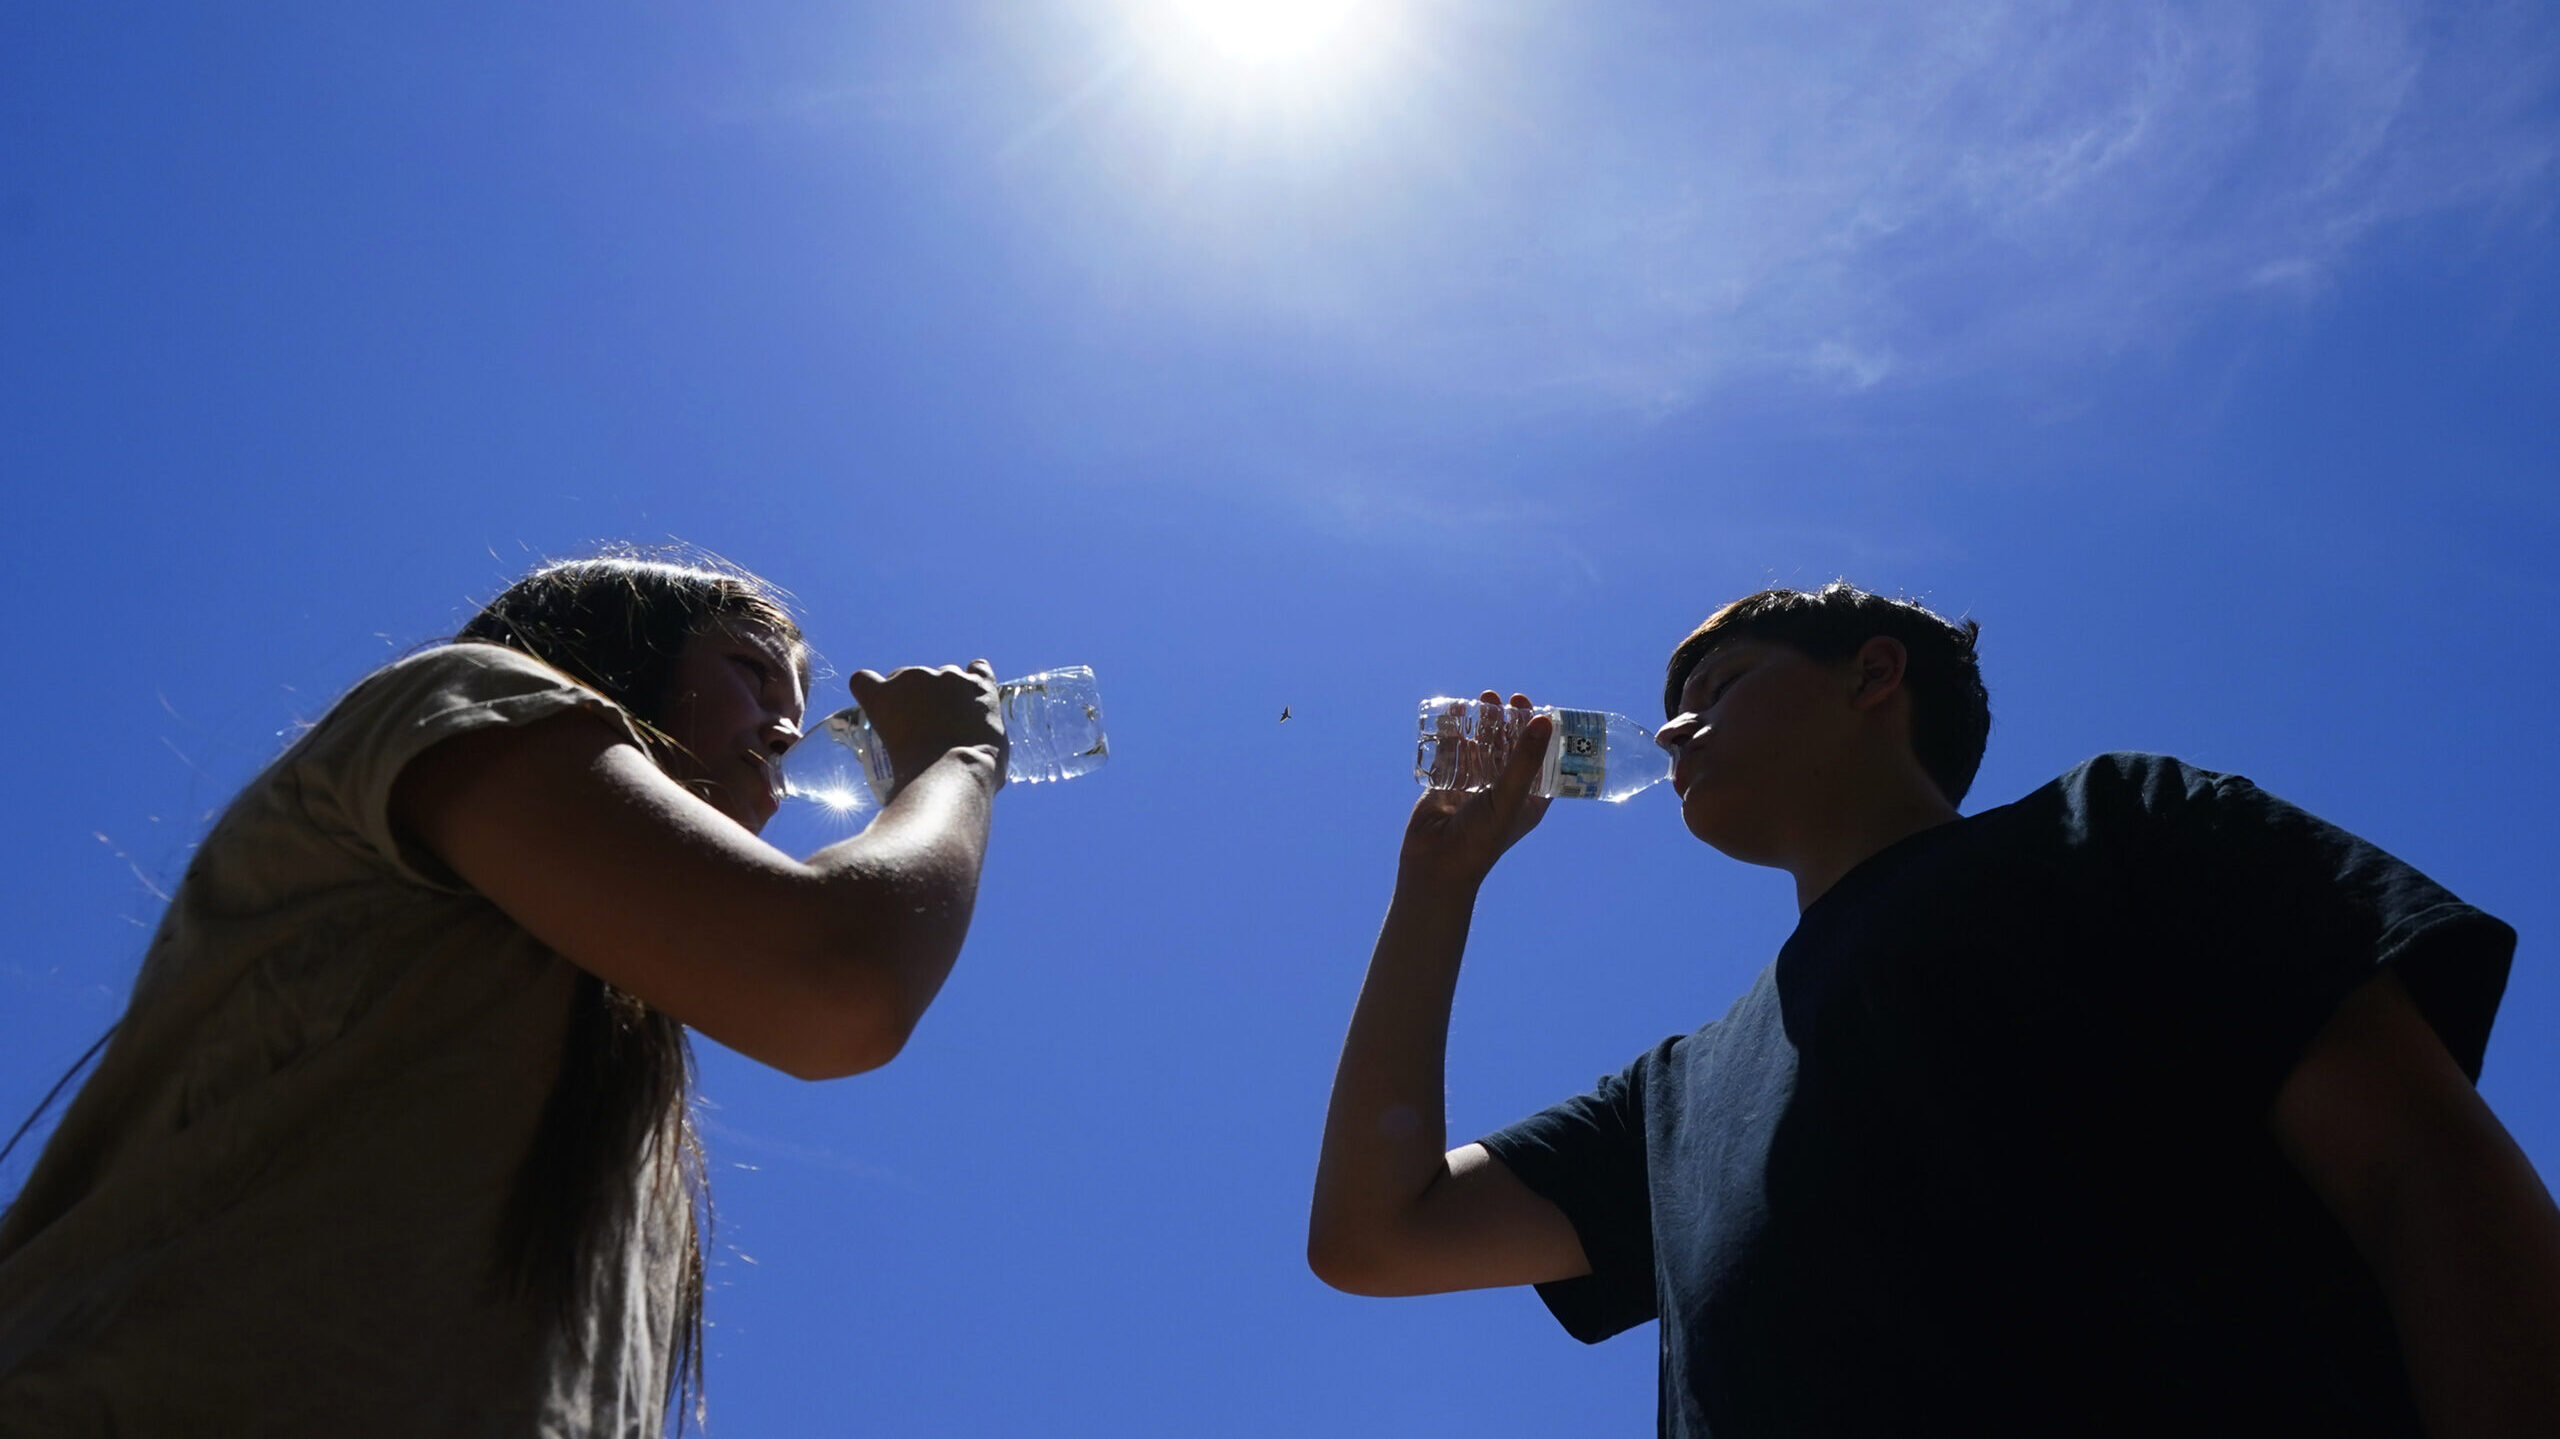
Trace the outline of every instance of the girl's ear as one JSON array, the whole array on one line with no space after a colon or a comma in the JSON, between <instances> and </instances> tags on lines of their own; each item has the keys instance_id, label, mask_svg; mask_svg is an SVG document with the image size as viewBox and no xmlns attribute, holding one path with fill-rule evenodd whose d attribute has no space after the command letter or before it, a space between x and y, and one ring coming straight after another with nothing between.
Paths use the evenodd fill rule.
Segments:
<instances>
[{"instance_id":1,"label":"girl's ear","mask_svg":"<svg viewBox=\"0 0 2560 1439\"><path fill-rule=\"evenodd\" d=\"M1875 636L1864 642L1854 658L1856 683L1850 700L1856 708L1869 709L1884 702L1900 690L1907 669L1908 651L1903 642L1888 636Z\"/></svg>"}]
</instances>

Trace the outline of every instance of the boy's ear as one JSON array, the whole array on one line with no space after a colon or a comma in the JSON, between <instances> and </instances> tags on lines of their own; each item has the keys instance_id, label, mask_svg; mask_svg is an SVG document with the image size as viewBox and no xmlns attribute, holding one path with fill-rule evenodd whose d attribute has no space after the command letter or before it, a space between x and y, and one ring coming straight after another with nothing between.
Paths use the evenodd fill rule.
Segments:
<instances>
[{"instance_id":1,"label":"boy's ear","mask_svg":"<svg viewBox=\"0 0 2560 1439\"><path fill-rule=\"evenodd\" d=\"M1888 636L1874 636L1862 644L1854 658L1855 686L1850 700L1857 709L1870 709L1885 702L1900 690L1907 670L1908 652L1903 642Z\"/></svg>"}]
</instances>

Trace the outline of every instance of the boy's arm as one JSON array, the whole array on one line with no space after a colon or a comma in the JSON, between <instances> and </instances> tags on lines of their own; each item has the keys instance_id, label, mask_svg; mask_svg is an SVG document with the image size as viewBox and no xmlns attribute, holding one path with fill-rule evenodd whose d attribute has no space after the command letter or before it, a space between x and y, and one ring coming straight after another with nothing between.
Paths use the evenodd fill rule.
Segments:
<instances>
[{"instance_id":1,"label":"boy's arm","mask_svg":"<svg viewBox=\"0 0 2560 1439\"><path fill-rule=\"evenodd\" d=\"M1310 1268L1330 1286L1362 1295L1402 1295L1545 1282L1589 1273L1578 1236L1562 1211L1529 1189L1479 1144L1445 1152L1444 1070L1448 1022L1476 893L1495 860L1538 821L1547 802L1530 796L1553 724L1528 719L1496 785L1480 794L1432 791L1418 803L1404 841L1397 884L1338 1066L1319 1159L1307 1244Z\"/></svg>"},{"instance_id":2,"label":"boy's arm","mask_svg":"<svg viewBox=\"0 0 2560 1439\"><path fill-rule=\"evenodd\" d=\"M2279 1144L2356 1243L2387 1297L2422 1418L2434 1439L2560 1434L2560 1212L2523 1154L2450 1056L2395 975L2386 970L2354 993L2326 1025L2282 1087L2270 1117Z\"/></svg>"}]
</instances>

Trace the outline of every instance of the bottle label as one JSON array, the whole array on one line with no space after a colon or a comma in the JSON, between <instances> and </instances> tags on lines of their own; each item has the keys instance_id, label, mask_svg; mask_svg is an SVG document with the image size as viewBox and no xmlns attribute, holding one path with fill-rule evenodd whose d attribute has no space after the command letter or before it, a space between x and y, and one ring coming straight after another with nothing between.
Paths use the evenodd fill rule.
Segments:
<instances>
[{"instance_id":1,"label":"bottle label","mask_svg":"<svg viewBox=\"0 0 2560 1439\"><path fill-rule=\"evenodd\" d=\"M1560 710L1555 712L1556 727L1552 795L1558 798L1598 798L1603 794L1606 776L1607 714L1598 711Z\"/></svg>"}]
</instances>

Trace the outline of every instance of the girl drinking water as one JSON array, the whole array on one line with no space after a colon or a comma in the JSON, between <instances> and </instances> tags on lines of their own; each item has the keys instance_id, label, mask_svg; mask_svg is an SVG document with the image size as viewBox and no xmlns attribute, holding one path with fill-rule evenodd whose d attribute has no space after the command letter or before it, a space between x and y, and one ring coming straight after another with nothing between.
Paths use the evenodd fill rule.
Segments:
<instances>
[{"instance_id":1,"label":"girl drinking water","mask_svg":"<svg viewBox=\"0 0 2560 1439\"><path fill-rule=\"evenodd\" d=\"M364 679L229 804L195 855L146 954L126 1014L0 1225L0 1434L657 1434L673 1401L699 1386L702 1287L700 1152L689 1120L687 1027L803 1079L853 1074L892 1059L944 981L967 931L1007 748L989 666L856 673L850 685L891 755L897 787L864 833L798 861L756 839L781 796L775 761L799 733L811 665L799 630L769 588L744 573L618 557L555 563L515 583L444 643Z\"/></svg>"}]
</instances>

